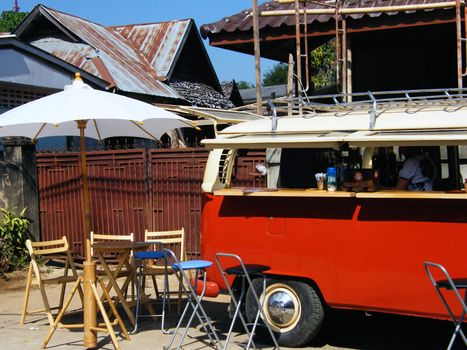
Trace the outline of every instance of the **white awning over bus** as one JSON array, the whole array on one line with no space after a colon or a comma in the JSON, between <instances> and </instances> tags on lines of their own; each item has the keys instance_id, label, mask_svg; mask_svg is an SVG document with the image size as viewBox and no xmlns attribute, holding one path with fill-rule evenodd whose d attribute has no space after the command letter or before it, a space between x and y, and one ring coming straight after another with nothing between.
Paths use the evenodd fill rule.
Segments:
<instances>
[{"instance_id":1,"label":"white awning over bus","mask_svg":"<svg viewBox=\"0 0 467 350\"><path fill-rule=\"evenodd\" d=\"M374 131L356 132L347 136L344 141L348 143L350 147L395 146L412 146L451 145L467 145L467 130L457 130L445 129L443 130L430 130L416 131L412 130L406 131Z\"/></svg>"},{"instance_id":2,"label":"white awning over bus","mask_svg":"<svg viewBox=\"0 0 467 350\"><path fill-rule=\"evenodd\" d=\"M264 134L236 135L224 135L215 139L206 139L201 142L209 149L216 149L230 148L234 149L245 148L253 149L276 148L286 147L289 148L336 148L344 142L345 138L350 133L344 132L321 132L323 133L289 134L274 134L276 135Z\"/></svg>"}]
</instances>

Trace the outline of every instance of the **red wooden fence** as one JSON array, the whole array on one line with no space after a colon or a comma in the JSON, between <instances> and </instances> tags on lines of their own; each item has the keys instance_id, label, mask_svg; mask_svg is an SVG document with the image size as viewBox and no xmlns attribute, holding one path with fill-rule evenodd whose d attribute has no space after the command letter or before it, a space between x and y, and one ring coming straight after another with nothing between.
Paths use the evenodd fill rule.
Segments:
<instances>
[{"instance_id":1,"label":"red wooden fence","mask_svg":"<svg viewBox=\"0 0 467 350\"><path fill-rule=\"evenodd\" d=\"M143 240L145 228L153 230L169 230L184 227L187 234L187 250L190 258L198 256L200 244L199 240L201 204L201 185L208 152L200 147L195 149L163 149L149 150L141 149L87 152L87 164L88 178L91 202L91 226L95 232L113 234L126 234L133 232L138 240ZM67 236L75 252L83 254L84 230L82 204L82 184L80 173L78 153L38 153L37 158L41 236L42 240L57 239L63 235ZM257 153L238 158L236 173L236 185L264 187L264 179L255 176L254 165L259 162L264 162L264 153Z\"/></svg>"}]
</instances>

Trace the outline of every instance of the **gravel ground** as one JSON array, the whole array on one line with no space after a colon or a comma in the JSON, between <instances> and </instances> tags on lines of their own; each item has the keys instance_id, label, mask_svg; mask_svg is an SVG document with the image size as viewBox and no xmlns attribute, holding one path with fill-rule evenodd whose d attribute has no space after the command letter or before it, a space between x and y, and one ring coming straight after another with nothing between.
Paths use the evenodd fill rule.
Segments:
<instances>
[{"instance_id":1,"label":"gravel ground","mask_svg":"<svg viewBox=\"0 0 467 350\"><path fill-rule=\"evenodd\" d=\"M409 349L442 349L446 348L454 326L450 322L379 314L368 315L362 312L333 310L328 312L326 321L321 332L306 349L321 349L325 350L348 349L390 350ZM28 317L26 325L19 325L20 312L23 300L24 277L26 273L18 273L11 276L9 281L0 280L0 350L20 350L39 349L49 329L47 321L42 315ZM162 349L162 345L168 341L169 336L161 333L159 320L144 319L139 332L131 337L131 341L125 341L120 335L118 338L122 349ZM229 326L227 315L228 298L225 294L213 299L207 299L205 305L207 312L213 319L222 340L224 338ZM49 349L77 349L82 348L83 333L80 329L70 330L57 329L49 344ZM196 327L192 327L182 349L210 349L208 345L202 342L205 337ZM114 349L108 337L103 333L99 333L98 349ZM39 292L36 287L32 292L30 303L33 309L41 307L41 301ZM247 338L242 334L235 333L234 342L228 349L242 349L241 344ZM82 323L82 313L76 312L64 318L64 323ZM48 293L50 300L58 300L59 288L49 286ZM79 309L79 300L77 296L70 309ZM465 349L461 341L457 341L454 349ZM271 349L269 345L258 343L258 348Z\"/></svg>"}]
</instances>

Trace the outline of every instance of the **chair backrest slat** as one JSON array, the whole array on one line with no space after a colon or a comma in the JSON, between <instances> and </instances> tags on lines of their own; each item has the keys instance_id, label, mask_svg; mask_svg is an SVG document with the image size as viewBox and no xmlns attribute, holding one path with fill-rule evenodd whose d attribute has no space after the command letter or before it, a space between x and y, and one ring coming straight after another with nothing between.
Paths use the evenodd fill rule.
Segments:
<instances>
[{"instance_id":1,"label":"chair backrest slat","mask_svg":"<svg viewBox=\"0 0 467 350\"><path fill-rule=\"evenodd\" d=\"M30 255L34 254L35 255L48 255L67 252L69 250L69 246L67 240L64 235L60 240L45 241L39 242L33 242L30 240L26 240L26 246L28 250Z\"/></svg>"},{"instance_id":2,"label":"chair backrest slat","mask_svg":"<svg viewBox=\"0 0 467 350\"><path fill-rule=\"evenodd\" d=\"M179 249L171 249L179 252L179 256L177 258L181 261L187 260L186 259L185 242L185 238L184 227L179 230L161 231L151 231L145 230L145 242L159 242L163 245L179 246Z\"/></svg>"},{"instance_id":3,"label":"chair backrest slat","mask_svg":"<svg viewBox=\"0 0 467 350\"><path fill-rule=\"evenodd\" d=\"M90 235L91 251L91 255L94 255L93 248L93 244L97 242L105 241L109 242L110 241L127 241L134 242L134 235L135 234L131 233L127 235L122 235L102 234L98 234L91 231Z\"/></svg>"},{"instance_id":4,"label":"chair backrest slat","mask_svg":"<svg viewBox=\"0 0 467 350\"><path fill-rule=\"evenodd\" d=\"M148 238L151 237L159 237L176 236L180 236L184 234L184 230L183 228L179 230L165 231L150 231L146 230L145 232L145 236Z\"/></svg>"}]
</instances>

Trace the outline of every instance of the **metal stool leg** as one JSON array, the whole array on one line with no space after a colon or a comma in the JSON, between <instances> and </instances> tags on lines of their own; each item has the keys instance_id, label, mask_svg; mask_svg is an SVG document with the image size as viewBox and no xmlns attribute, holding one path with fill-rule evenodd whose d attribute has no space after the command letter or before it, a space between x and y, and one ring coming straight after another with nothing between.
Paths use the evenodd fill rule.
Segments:
<instances>
[{"instance_id":1,"label":"metal stool leg","mask_svg":"<svg viewBox=\"0 0 467 350\"><path fill-rule=\"evenodd\" d=\"M467 278L459 279L452 279L445 268L442 265L430 262L425 262L424 264L426 272L436 291L447 311L455 327L454 333L451 338L447 349L450 350L454 344L456 338L459 333L465 345L467 346L467 339L461 328L467 311L467 306L465 301L467 297ZM453 291L462 307L463 310L461 315L458 320L440 289L440 288L448 289ZM446 278L445 280L436 281L431 273L430 268L437 268L443 273ZM463 299L458 290L459 289L464 289L466 294Z\"/></svg>"},{"instance_id":2,"label":"metal stool leg","mask_svg":"<svg viewBox=\"0 0 467 350\"><path fill-rule=\"evenodd\" d=\"M263 310L263 304L254 289L250 274L256 275L263 279L261 295L263 302L266 290L266 277L262 272L269 270L269 267L264 265L245 265L242 260L238 255L227 253L216 253L215 258L216 262L228 291L235 306L235 311L229 331L227 335L226 343L223 350L225 350L230 339L234 324L238 315L248 336L248 342L246 348L248 350L252 345L256 350L256 346L253 339L257 327L259 323L260 316L262 316L265 325L268 330L276 349L280 349L276 339L271 329ZM246 285L246 281L251 290L257 305L259 306L253 323L251 333L249 330L247 324L239 311L244 296ZM237 300L230 286L226 277L226 274L235 275L242 279L242 291L239 299ZM240 265L223 269L220 259L222 257L236 260Z\"/></svg>"},{"instance_id":3,"label":"metal stool leg","mask_svg":"<svg viewBox=\"0 0 467 350\"><path fill-rule=\"evenodd\" d=\"M193 309L185 329L181 336L176 349L180 349L187 334L194 318L196 316L207 335L211 344L216 342L222 344L219 339L216 332L213 327L211 321L207 315L202 305L202 301L206 290L206 268L212 265L211 262L200 260L196 260L179 262L174 253L170 249L165 249L166 254L173 259L172 268L176 271L176 275L187 297L187 303L183 311L175 330L167 344L163 346L164 350L170 349L190 307ZM201 270L203 273L203 290L198 298L196 294L196 287L199 282L198 277ZM195 270L195 290L191 285L190 280L184 270Z\"/></svg>"},{"instance_id":4,"label":"metal stool leg","mask_svg":"<svg viewBox=\"0 0 467 350\"><path fill-rule=\"evenodd\" d=\"M164 334L168 334L171 332L165 328L166 307L170 308L170 303L167 303L167 299L169 294L169 288L167 266L167 260L165 256L163 256L165 265L164 274L164 286L162 296L162 309L161 314L141 315L141 288L143 284L144 273L143 268L143 261L145 258L138 259L136 254L135 257L135 273L137 286L137 295L135 315L135 326L131 333L132 334L136 333L138 328L139 322L140 317L152 317L154 316L161 317L161 329ZM136 264L136 261L139 261L139 264Z\"/></svg>"},{"instance_id":5,"label":"metal stool leg","mask_svg":"<svg viewBox=\"0 0 467 350\"><path fill-rule=\"evenodd\" d=\"M136 284L137 282L136 291L137 295L135 315L135 324L134 328L130 333L130 334L134 334L137 332L139 319L140 306L141 286L141 279L142 281L141 275L142 265L142 261L140 258L138 266L136 263L136 258L135 260L134 267L134 274L136 278Z\"/></svg>"},{"instance_id":6,"label":"metal stool leg","mask_svg":"<svg viewBox=\"0 0 467 350\"><path fill-rule=\"evenodd\" d=\"M252 338L246 322L241 312L240 313L242 303L246 294L246 280L242 277L241 284L241 291L240 295L237 300L234 294L226 277L226 274L222 267L219 257L224 256L223 253L215 254L216 263L223 279L228 292L234 305L235 309L234 313L225 342L223 350L226 350L232 334L235 323L238 316L249 339ZM253 340L252 344L255 350L256 350L256 346Z\"/></svg>"}]
</instances>

